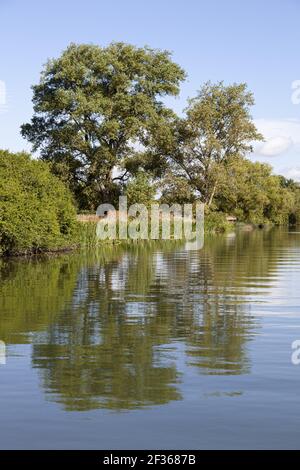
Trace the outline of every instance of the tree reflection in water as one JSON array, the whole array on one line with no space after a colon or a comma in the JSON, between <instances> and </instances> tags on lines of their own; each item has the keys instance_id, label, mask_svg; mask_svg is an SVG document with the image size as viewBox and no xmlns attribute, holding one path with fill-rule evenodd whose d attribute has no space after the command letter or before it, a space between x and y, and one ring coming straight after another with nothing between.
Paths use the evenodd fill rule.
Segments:
<instances>
[{"instance_id":1,"label":"tree reflection in water","mask_svg":"<svg viewBox=\"0 0 300 470\"><path fill-rule=\"evenodd\" d=\"M247 374L251 367L247 354L247 345L258 326L251 312L251 306L257 296L262 296L270 286L270 274L276 270L280 245L294 242L282 231L243 233L233 238L226 236L207 238L204 249L197 251L186 251L182 245L174 242L152 243L127 247L107 246L96 253L85 253L47 259L1 263L0 301L1 311L0 338L8 343L32 343L32 366L38 368L44 390L51 399L61 403L68 410L85 410L100 408L122 410L162 404L181 399L180 384L183 376L177 363L184 361L186 367L196 368L201 374Z\"/></svg>"}]
</instances>

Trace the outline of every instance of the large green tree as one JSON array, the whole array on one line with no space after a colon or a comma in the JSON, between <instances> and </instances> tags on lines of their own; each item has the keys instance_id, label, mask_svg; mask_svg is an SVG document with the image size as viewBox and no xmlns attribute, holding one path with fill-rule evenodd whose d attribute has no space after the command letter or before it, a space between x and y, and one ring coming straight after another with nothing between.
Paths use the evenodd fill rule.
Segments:
<instances>
[{"instance_id":1,"label":"large green tree","mask_svg":"<svg viewBox=\"0 0 300 470\"><path fill-rule=\"evenodd\" d=\"M162 136L168 129L164 122L174 115L172 111L164 106L161 100L166 95L178 95L180 82L186 77L184 71L172 61L169 52L147 48L139 48L123 43L113 43L104 48L94 45L81 45L71 44L59 58L49 61L43 70L39 84L33 87L34 114L30 123L24 124L21 129L22 135L32 143L34 152L39 150L41 158L52 162L53 171L67 181L75 194L80 206L93 208L103 201L111 202L118 189L117 183L124 180L138 166L143 148L151 138L155 140L155 134ZM118 166L119 171L115 176L112 170Z\"/></svg>"},{"instance_id":2,"label":"large green tree","mask_svg":"<svg viewBox=\"0 0 300 470\"><path fill-rule=\"evenodd\" d=\"M225 167L228 161L235 155L245 156L252 151L253 141L264 138L258 132L251 118L250 108L254 103L253 95L247 89L246 84L235 84L226 86L221 82L214 85L209 82L203 86L196 97L190 100L183 119L174 119L171 125L173 129L173 139L166 140L163 134L159 140L154 141L149 154L163 155L170 163L171 170L174 175L187 181L194 192L208 207L212 204L219 182L222 181Z\"/></svg>"}]
</instances>

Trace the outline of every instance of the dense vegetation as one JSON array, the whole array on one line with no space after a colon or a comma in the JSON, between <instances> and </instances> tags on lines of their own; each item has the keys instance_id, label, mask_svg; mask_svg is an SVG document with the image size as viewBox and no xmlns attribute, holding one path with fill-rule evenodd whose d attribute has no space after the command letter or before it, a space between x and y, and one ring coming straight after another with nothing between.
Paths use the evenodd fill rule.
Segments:
<instances>
[{"instance_id":1,"label":"dense vegetation","mask_svg":"<svg viewBox=\"0 0 300 470\"><path fill-rule=\"evenodd\" d=\"M2 254L13 254L36 253L44 251L66 248L74 244L76 232L76 213L71 194L61 181L51 173L48 165L42 161L32 160L25 154L12 154L6 151L0 151L0 249Z\"/></svg>"},{"instance_id":2,"label":"dense vegetation","mask_svg":"<svg viewBox=\"0 0 300 470\"><path fill-rule=\"evenodd\" d=\"M255 100L245 84L234 84L226 86L222 83L205 83L195 98L191 99L182 117L178 116L161 101L164 96L176 96L186 73L172 59L167 51L139 48L123 43L114 43L105 48L92 45L70 45L59 58L49 61L44 68L39 84L33 87L34 114L31 122L22 126L22 133L33 145L33 150L39 150L42 159L50 162L52 171L68 184L74 195L79 209L94 211L101 202L115 203L118 195L127 194L131 203L136 202L150 203L157 187L163 202L188 202L200 200L206 204L210 224L223 225L224 217L219 212L235 215L239 220L258 224L267 222L281 224L298 219L300 197L298 184L272 174L270 166L248 160L254 142L263 139L255 127L249 111Z\"/></svg>"},{"instance_id":3,"label":"dense vegetation","mask_svg":"<svg viewBox=\"0 0 300 470\"><path fill-rule=\"evenodd\" d=\"M173 62L169 52L137 47L122 43L114 43L105 48L92 45L71 45L56 59L48 61L41 75L40 83L33 87L34 114L30 122L22 126L21 133L33 146L33 151L39 151L39 161L34 161L24 154L14 155L1 151L0 202L1 219L0 223L1 251L5 253L35 252L67 246L74 242L75 212L72 196L79 211L93 211L103 202L116 203L119 195L127 194L129 204L137 202L149 205L156 195L165 203L182 203L200 200L205 204L208 230L224 230L227 224L226 215L236 216L239 221L257 224L280 224L295 223L300 220L300 191L298 183L273 174L271 166L249 160L255 141L264 140L255 127L250 112L255 99L244 83L225 86L222 82L204 84L195 98L189 100L183 115L179 116L165 104L163 98L178 95L185 73L180 66Z\"/></svg>"},{"instance_id":4,"label":"dense vegetation","mask_svg":"<svg viewBox=\"0 0 300 470\"><path fill-rule=\"evenodd\" d=\"M225 168L216 193L215 202L216 210L235 215L239 220L256 224L269 224L282 225L290 223L294 224L300 220L300 187L296 183L281 176L274 175L270 165L251 161L237 156L229 161Z\"/></svg>"}]
</instances>

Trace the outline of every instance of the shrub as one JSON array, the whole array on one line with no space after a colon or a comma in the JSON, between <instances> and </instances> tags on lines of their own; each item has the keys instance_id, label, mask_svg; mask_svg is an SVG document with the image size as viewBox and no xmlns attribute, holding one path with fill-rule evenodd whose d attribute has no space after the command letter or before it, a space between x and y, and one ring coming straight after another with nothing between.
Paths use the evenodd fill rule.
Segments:
<instances>
[{"instance_id":1,"label":"shrub","mask_svg":"<svg viewBox=\"0 0 300 470\"><path fill-rule=\"evenodd\" d=\"M69 247L74 244L77 224L76 219L76 212L70 192L58 178L51 174L47 164L37 160L31 160L30 156L24 153L13 154L7 151L0 151L0 254L24 254L55 250Z\"/></svg>"},{"instance_id":2,"label":"shrub","mask_svg":"<svg viewBox=\"0 0 300 470\"><path fill-rule=\"evenodd\" d=\"M226 214L208 209L206 207L205 216L205 231L208 232L226 232L230 227L230 225L226 218Z\"/></svg>"}]
</instances>

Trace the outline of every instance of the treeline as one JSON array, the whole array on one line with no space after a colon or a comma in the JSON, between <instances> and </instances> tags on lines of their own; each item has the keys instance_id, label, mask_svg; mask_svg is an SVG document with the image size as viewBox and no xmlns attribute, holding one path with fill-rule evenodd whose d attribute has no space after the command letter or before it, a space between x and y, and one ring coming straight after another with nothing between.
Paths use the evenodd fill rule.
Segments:
<instances>
[{"instance_id":1,"label":"treeline","mask_svg":"<svg viewBox=\"0 0 300 470\"><path fill-rule=\"evenodd\" d=\"M253 143L264 138L258 132L251 118L250 109L254 102L253 95L247 89L246 84L204 84L196 96L189 101L181 118L165 105L164 97L177 96L186 74L180 66L173 62L169 52L137 47L122 43L113 43L104 49L95 45L70 45L59 58L49 61L42 72L40 83L33 87L34 114L30 123L22 125L22 135L33 144L33 150L38 151L43 160L50 162L52 171L68 184L76 199L78 209L93 210L102 202L115 203L119 194L129 192L142 200L151 199L152 193L148 186L157 186L165 199L180 202L200 199L209 207L218 211L234 213L242 220L261 223L269 220L274 223L285 223L294 211L299 199L297 186L293 183L274 176L268 166L251 162L245 158L252 152Z\"/></svg>"},{"instance_id":2,"label":"treeline","mask_svg":"<svg viewBox=\"0 0 300 470\"><path fill-rule=\"evenodd\" d=\"M184 70L173 61L169 52L146 47L140 48L122 43L113 43L104 48L95 45L71 44L57 59L49 60L42 72L40 82L33 87L34 114L30 122L21 126L21 133L32 145L33 150L59 180L71 191L78 211L94 211L102 202L117 203L119 194L127 194L130 202L150 202L158 194L163 202L181 203L199 200L205 203L209 222L222 225L226 214L236 215L238 220L257 224L270 223L278 224L297 223L300 211L300 189L295 182L273 174L270 166L248 160L255 141L263 140L263 136L257 131L250 112L255 100L245 84L233 84L226 87L223 82L204 84L194 98L189 100L182 116L178 116L166 103L166 97L176 97L180 91L180 85L186 77ZM1 196L1 212L6 211L6 197ZM17 161L11 157L12 166ZM4 191L10 191L6 184Z\"/></svg>"}]
</instances>

